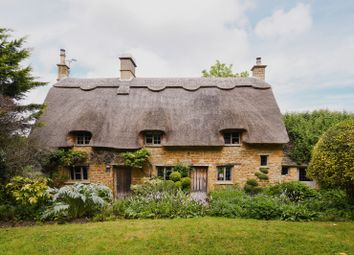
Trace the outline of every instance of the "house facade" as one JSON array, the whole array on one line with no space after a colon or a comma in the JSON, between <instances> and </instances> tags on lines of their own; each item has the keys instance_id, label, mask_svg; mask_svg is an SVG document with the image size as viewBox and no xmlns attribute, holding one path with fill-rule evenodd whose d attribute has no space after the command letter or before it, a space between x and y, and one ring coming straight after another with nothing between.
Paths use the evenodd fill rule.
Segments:
<instances>
[{"instance_id":1,"label":"house facade","mask_svg":"<svg viewBox=\"0 0 354 255\"><path fill-rule=\"evenodd\" d=\"M81 79L69 77L69 69L65 60L65 51L61 50L61 60L58 66L58 81L50 90L45 101L47 107L40 120L44 125L34 130L31 135L42 146L50 148L70 148L87 152L89 159L83 164L64 169L69 178L68 182L101 183L111 188L116 196L129 192L130 185L142 182L144 177L159 176L166 179L174 165L181 163L191 166L192 190L208 192L218 186L242 185L250 178L256 178L256 173L265 169L269 180L259 180L263 184L299 180L298 172L291 171L284 175L284 158L283 147L289 140L281 115L270 85L265 82L265 67L259 57L252 69L253 77L245 78L140 78L135 75L136 62L130 55L120 56L120 78ZM142 169L133 169L125 166L120 156L122 152L133 151L145 147L151 154L149 161Z\"/></svg>"}]
</instances>

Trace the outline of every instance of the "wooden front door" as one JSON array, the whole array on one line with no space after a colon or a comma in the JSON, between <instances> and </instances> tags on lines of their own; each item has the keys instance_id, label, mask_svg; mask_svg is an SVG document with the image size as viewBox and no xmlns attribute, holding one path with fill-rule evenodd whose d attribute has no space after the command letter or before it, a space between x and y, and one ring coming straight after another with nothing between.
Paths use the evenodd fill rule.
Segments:
<instances>
[{"instance_id":1,"label":"wooden front door","mask_svg":"<svg viewBox=\"0 0 354 255\"><path fill-rule=\"evenodd\" d=\"M126 168L120 167L121 168L117 168L116 173L117 171L117 196L119 197L123 197L129 194L130 190L132 176L131 178L131 170L130 168Z\"/></svg>"},{"instance_id":2,"label":"wooden front door","mask_svg":"<svg viewBox=\"0 0 354 255\"><path fill-rule=\"evenodd\" d=\"M209 168L205 167L193 167L195 168L191 171L192 187L191 191L194 192L207 192L207 169Z\"/></svg>"}]
</instances>

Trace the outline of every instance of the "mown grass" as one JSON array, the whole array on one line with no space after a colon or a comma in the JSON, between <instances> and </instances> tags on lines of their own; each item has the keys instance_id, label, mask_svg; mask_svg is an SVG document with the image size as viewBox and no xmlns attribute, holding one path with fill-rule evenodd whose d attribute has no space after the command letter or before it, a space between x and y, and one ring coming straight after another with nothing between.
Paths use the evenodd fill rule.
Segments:
<instances>
[{"instance_id":1,"label":"mown grass","mask_svg":"<svg viewBox=\"0 0 354 255\"><path fill-rule=\"evenodd\" d=\"M27 227L4 228L0 229L0 254L59 254L63 255L68 254L250 254L254 255L261 254L354 254L354 222L288 222L217 218L206 217L204 218L161 220L120 220L109 222L104 222L80 224L50 225Z\"/></svg>"}]
</instances>

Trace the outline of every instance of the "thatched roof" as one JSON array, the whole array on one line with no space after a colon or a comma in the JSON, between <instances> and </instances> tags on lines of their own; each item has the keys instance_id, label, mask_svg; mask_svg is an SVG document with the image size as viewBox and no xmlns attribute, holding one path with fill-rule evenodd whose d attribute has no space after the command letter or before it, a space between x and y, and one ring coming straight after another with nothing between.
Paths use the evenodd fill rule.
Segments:
<instances>
[{"instance_id":1,"label":"thatched roof","mask_svg":"<svg viewBox=\"0 0 354 255\"><path fill-rule=\"evenodd\" d=\"M220 146L224 144L221 131L227 129L239 129L244 130L243 142L253 144L283 144L288 142L288 136L281 119L281 114L274 98L270 85L261 80L251 78L135 78L130 81L121 81L117 78L103 79L84 79L66 78L55 84L50 90L45 101L47 108L40 121L45 123L44 127L35 129L32 134L42 145L52 147L60 147L69 146L66 137L70 131L89 131L93 134L91 142L92 146L125 149L139 148L138 135L145 130L159 130L164 132L166 136L165 146Z\"/></svg>"}]
</instances>

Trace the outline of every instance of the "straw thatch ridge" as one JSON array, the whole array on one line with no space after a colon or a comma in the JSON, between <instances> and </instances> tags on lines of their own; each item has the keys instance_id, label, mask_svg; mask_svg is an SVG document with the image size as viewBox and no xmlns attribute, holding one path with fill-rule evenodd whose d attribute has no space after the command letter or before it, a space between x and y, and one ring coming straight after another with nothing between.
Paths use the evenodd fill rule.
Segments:
<instances>
[{"instance_id":1,"label":"straw thatch ridge","mask_svg":"<svg viewBox=\"0 0 354 255\"><path fill-rule=\"evenodd\" d=\"M130 81L121 81L117 78L103 79L78 79L68 78L60 81L51 88L45 101L47 108L40 121L46 126L35 129L32 134L43 146L56 147L72 146L67 141L67 136L70 131L88 131L92 133L91 146L123 149L133 149L142 147L138 140L139 134L145 130L161 130L165 133L164 146L224 146L221 130L230 129L237 129L244 130L243 142L254 144L283 144L288 142L288 136L281 119L281 114L269 85L263 81L253 78L136 78Z\"/></svg>"}]
</instances>

